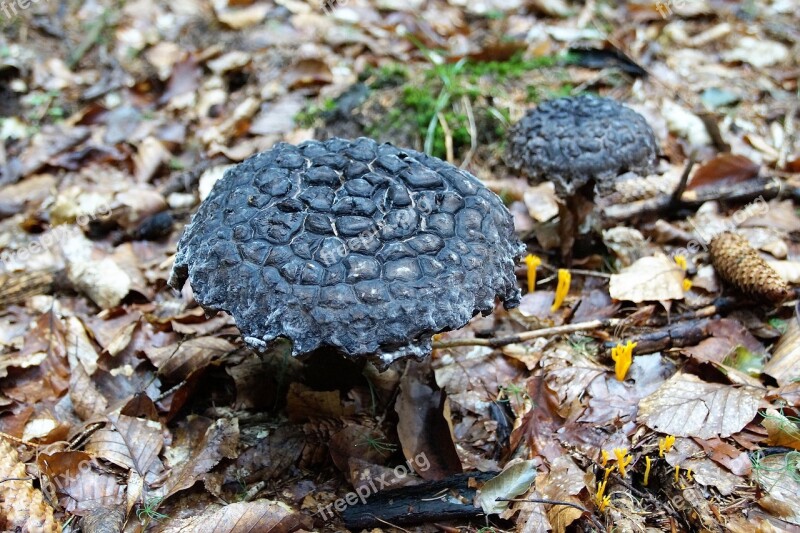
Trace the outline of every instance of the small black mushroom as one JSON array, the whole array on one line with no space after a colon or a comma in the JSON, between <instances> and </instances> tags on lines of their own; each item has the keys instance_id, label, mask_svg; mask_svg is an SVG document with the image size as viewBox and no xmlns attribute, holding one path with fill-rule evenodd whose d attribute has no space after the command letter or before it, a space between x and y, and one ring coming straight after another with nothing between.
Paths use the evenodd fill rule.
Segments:
<instances>
[{"instance_id":1,"label":"small black mushroom","mask_svg":"<svg viewBox=\"0 0 800 533\"><path fill-rule=\"evenodd\" d=\"M554 184L556 193L564 202L559 208L559 231L562 256L569 262L575 238L589 210L584 205L596 198L613 193L620 180L654 171L657 161L657 145L654 133L643 117L631 109L611 99L584 95L547 101L530 111L511 129L506 156L507 164L535 183L549 181Z\"/></svg>"},{"instance_id":2,"label":"small black mushroom","mask_svg":"<svg viewBox=\"0 0 800 533\"><path fill-rule=\"evenodd\" d=\"M530 111L512 128L509 140L507 158L508 165L536 182L547 180L553 182L559 195L563 197L569 196L592 182L598 188L604 188L605 183L627 172L642 174L654 170L657 160L657 145L654 133L643 116L611 99L584 95L547 101Z\"/></svg>"},{"instance_id":3,"label":"small black mushroom","mask_svg":"<svg viewBox=\"0 0 800 533\"><path fill-rule=\"evenodd\" d=\"M182 235L169 284L178 289L189 278L197 301L206 309L230 312L247 342L257 348L280 336L292 340L294 355L305 354L327 346L352 358L370 358L382 366L404 356L423 358L431 353L431 335L464 326L476 313L490 314L498 296L507 308L517 306L520 296L513 267L525 250L515 235L512 218L500 199L470 174L436 158L361 137L353 141L334 138L323 142L307 141L297 146L282 143L231 168L216 185Z\"/></svg>"}]
</instances>

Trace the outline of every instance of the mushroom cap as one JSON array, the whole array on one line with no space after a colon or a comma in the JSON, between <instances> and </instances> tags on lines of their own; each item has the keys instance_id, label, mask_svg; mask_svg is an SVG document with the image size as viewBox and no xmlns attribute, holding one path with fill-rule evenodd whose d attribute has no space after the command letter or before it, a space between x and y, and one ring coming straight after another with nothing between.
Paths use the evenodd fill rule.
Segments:
<instances>
[{"instance_id":1,"label":"mushroom cap","mask_svg":"<svg viewBox=\"0 0 800 533\"><path fill-rule=\"evenodd\" d=\"M553 181L560 196L570 196L591 181L601 188L604 183L626 172L647 173L655 168L657 156L657 145L654 133L643 116L611 99L583 95L546 101L530 111L512 128L506 158L510 167L521 172L534 181Z\"/></svg>"},{"instance_id":2,"label":"mushroom cap","mask_svg":"<svg viewBox=\"0 0 800 533\"><path fill-rule=\"evenodd\" d=\"M282 143L229 169L197 211L180 240L169 285L180 289L188 277L196 300L206 309L230 312L248 344L258 348L279 336L292 340L294 356L329 346L352 358L368 357L383 366L402 356L422 358L431 352L431 334L463 327L476 313L490 314L499 295L507 309L520 304L514 266L525 250L515 235L512 218L499 197L481 184L477 178L435 157L362 138L353 141L334 138L323 142L307 140L298 146Z\"/></svg>"}]
</instances>

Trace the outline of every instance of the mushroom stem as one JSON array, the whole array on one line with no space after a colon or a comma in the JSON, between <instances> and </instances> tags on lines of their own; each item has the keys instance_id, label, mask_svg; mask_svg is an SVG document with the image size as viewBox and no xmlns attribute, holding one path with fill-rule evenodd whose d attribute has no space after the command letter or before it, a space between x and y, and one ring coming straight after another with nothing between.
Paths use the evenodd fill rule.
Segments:
<instances>
[{"instance_id":1,"label":"mushroom stem","mask_svg":"<svg viewBox=\"0 0 800 533\"><path fill-rule=\"evenodd\" d=\"M499 347L511 344L519 343L537 338L564 334L601 328L615 327L621 324L625 319L613 318L610 319L597 320L528 331L521 333L504 337L484 338L465 338L442 341L433 341L433 349L439 349L463 346L480 346Z\"/></svg>"}]
</instances>

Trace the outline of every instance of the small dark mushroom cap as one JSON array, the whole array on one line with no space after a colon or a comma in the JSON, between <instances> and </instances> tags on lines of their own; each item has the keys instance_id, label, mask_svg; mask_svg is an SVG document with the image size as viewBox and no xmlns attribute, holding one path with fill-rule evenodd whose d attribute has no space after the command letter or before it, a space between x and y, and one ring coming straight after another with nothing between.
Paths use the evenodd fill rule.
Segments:
<instances>
[{"instance_id":1,"label":"small dark mushroom cap","mask_svg":"<svg viewBox=\"0 0 800 533\"><path fill-rule=\"evenodd\" d=\"M657 145L654 133L643 117L631 109L611 99L583 95L557 99L544 102L529 112L512 128L506 157L508 165L535 181L552 180L560 196L570 196L591 181L597 186L626 172L647 173L656 167Z\"/></svg>"},{"instance_id":2,"label":"small dark mushroom cap","mask_svg":"<svg viewBox=\"0 0 800 533\"><path fill-rule=\"evenodd\" d=\"M277 336L291 339L295 356L328 346L351 357L366 356L384 365L402 356L423 357L431 353L431 334L462 327L477 313L489 314L499 296L507 308L518 306L520 295L513 268L525 249L515 235L512 218L500 199L472 175L434 157L364 138L352 141L335 138L324 142L308 141L296 146L283 143L252 157L226 172L200 207L179 242L170 285L180 289L188 277L197 301L206 309L227 311L233 316L247 343L260 348Z\"/></svg>"}]
</instances>

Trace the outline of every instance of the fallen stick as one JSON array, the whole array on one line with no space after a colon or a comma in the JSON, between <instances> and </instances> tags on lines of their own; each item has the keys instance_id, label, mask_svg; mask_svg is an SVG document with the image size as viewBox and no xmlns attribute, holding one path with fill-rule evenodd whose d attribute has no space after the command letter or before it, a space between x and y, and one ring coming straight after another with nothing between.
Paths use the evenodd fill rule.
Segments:
<instances>
[{"instance_id":1,"label":"fallen stick","mask_svg":"<svg viewBox=\"0 0 800 533\"><path fill-rule=\"evenodd\" d=\"M537 329L503 337L485 338L466 338L443 341L433 341L433 349L439 349L463 346L478 346L499 347L523 342L537 338L559 335L602 328L615 327L623 323L626 319L614 318L609 319L597 320L547 328Z\"/></svg>"},{"instance_id":2,"label":"fallen stick","mask_svg":"<svg viewBox=\"0 0 800 533\"><path fill-rule=\"evenodd\" d=\"M496 476L497 472L472 472L453 476L440 481L431 481L416 485L381 491L369 496L365 504L348 506L341 514L347 529L358 530L384 526L388 523L395 525L411 525L478 517L484 514L482 509L473 505L476 489L470 486L470 478L482 482ZM458 500L468 502L463 504L454 502ZM458 499L454 498L453 493L458 494Z\"/></svg>"},{"instance_id":3,"label":"fallen stick","mask_svg":"<svg viewBox=\"0 0 800 533\"><path fill-rule=\"evenodd\" d=\"M673 202L672 194L664 194L653 198L622 204L614 204L600 209L603 218L608 221L628 220L634 217L650 214L655 214L679 208L695 208L709 201L719 201L748 202L760 197L767 200L777 197L781 191L781 180L773 177L753 180L728 186L710 189L691 190L683 192L679 202Z\"/></svg>"}]
</instances>

